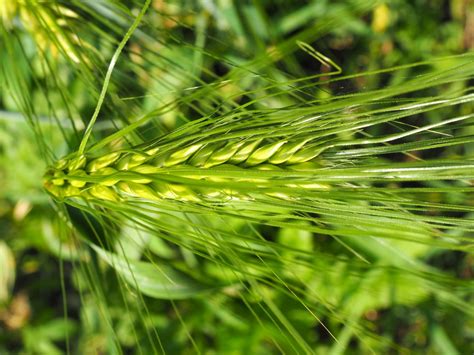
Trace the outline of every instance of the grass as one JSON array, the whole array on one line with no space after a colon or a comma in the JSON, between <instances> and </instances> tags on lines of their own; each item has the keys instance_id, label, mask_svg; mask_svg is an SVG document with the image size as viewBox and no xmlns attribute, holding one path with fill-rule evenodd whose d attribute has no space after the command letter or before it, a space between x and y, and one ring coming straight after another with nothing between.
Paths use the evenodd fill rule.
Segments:
<instances>
[{"instance_id":1,"label":"grass","mask_svg":"<svg viewBox=\"0 0 474 355\"><path fill-rule=\"evenodd\" d=\"M468 10L452 0L449 20L442 19L435 5L368 2L246 2L237 7L233 2L197 3L186 9L178 2L18 3L18 12L2 22L0 49L2 75L1 150L4 203L2 226L8 233L1 251L16 258L0 276L9 292L0 309L0 348L3 352L60 353L354 353L465 353L473 350L472 264L473 208L473 56L460 40ZM402 17L424 9L423 28L442 28L424 38L418 26ZM258 142L243 160L236 159L240 142ZM49 199L41 184L46 170L46 186L54 199ZM294 162L278 157L287 148ZM60 297L63 301L49 306L47 299ZM9 322L16 313L21 321L12 327ZM20 26L28 17L36 27ZM134 159L142 169L130 168ZM437 46L438 35L447 45Z\"/></svg>"}]
</instances>

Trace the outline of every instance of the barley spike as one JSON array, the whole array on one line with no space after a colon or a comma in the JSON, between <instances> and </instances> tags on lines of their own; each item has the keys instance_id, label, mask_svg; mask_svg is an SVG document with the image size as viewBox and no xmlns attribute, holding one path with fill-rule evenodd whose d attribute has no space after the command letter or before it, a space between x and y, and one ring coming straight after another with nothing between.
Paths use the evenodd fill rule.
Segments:
<instances>
[{"instance_id":1,"label":"barley spike","mask_svg":"<svg viewBox=\"0 0 474 355\"><path fill-rule=\"evenodd\" d=\"M174 150L168 151L159 147L112 152L102 156L74 155L60 159L44 176L44 186L49 193L60 200L72 197L77 197L115 201L132 197L151 200L170 199L198 202L204 200L249 199L249 195L224 185L220 189L217 184L225 182L250 182L261 188L269 178L259 178L244 177L246 171L289 171L313 169L318 167L315 160L321 150L309 144L309 140L280 140L268 141L264 139L243 139L224 142L197 143L186 145ZM181 177L184 181L173 181L169 170L181 167L189 167L198 168L197 172ZM232 178L209 174L208 171L231 168L243 177ZM328 185L305 182L299 183L288 183L285 187L291 187L327 189ZM197 181L195 184L187 184L186 181ZM209 182L209 186L198 182ZM275 195L274 191L268 195Z\"/></svg>"}]
</instances>

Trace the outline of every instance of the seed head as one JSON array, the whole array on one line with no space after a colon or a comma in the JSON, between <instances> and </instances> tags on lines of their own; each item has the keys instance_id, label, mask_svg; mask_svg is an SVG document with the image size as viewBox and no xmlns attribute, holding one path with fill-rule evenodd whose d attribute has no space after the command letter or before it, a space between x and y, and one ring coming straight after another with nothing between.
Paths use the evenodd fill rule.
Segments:
<instances>
[{"instance_id":1,"label":"seed head","mask_svg":"<svg viewBox=\"0 0 474 355\"><path fill-rule=\"evenodd\" d=\"M158 147L146 150L132 150L109 153L101 156L73 155L60 160L44 175L44 187L51 195L60 200L75 197L113 201L118 201L125 198L142 198L150 200L171 199L196 202L209 199L225 201L231 199L249 199L248 194L227 186L231 182L253 183L256 188L264 188L270 178L265 175L257 178L245 177L245 171L258 170L262 171L305 170L318 168L314 161L320 152L317 148L308 144L308 140L286 141L288 140L268 141L261 139L247 139L226 142L196 143L165 153ZM196 172L191 173L183 180L210 182L209 187L196 184L190 185L180 180L175 182L169 180L169 170L180 166L197 168ZM236 178L206 173L207 171L220 168L239 171ZM316 188L325 188L322 184L296 183L285 187ZM217 187L221 184L222 188Z\"/></svg>"}]
</instances>

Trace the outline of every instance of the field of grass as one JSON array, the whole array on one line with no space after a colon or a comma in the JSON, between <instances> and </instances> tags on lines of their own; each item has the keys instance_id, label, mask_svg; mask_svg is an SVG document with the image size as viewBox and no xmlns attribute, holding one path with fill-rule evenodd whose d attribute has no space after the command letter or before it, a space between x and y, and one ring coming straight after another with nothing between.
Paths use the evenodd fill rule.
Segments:
<instances>
[{"instance_id":1,"label":"field of grass","mask_svg":"<svg viewBox=\"0 0 474 355\"><path fill-rule=\"evenodd\" d=\"M335 0L202 0L40 1L0 0L0 354L417 354L470 354L474 352L474 3L468 0Z\"/></svg>"}]
</instances>

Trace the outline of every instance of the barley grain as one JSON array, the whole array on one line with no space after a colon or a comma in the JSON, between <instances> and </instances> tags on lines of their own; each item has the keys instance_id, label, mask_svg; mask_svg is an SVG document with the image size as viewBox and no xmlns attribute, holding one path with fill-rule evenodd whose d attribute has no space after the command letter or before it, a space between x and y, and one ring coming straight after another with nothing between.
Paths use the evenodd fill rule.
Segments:
<instances>
[{"instance_id":1,"label":"barley grain","mask_svg":"<svg viewBox=\"0 0 474 355\"><path fill-rule=\"evenodd\" d=\"M263 188L268 181L268 177L255 178L245 177L245 171L260 171L313 170L319 167L315 160L320 151L316 147L308 145L309 140L286 141L288 140L268 141L261 139L237 140L228 142L196 143L166 153L159 147L110 153L97 157L88 157L87 155L73 156L59 160L45 175L44 186L56 198L82 197L88 199L100 199L110 201L116 201L130 197L137 197L150 200L171 199L198 202L204 199L220 200L237 199L249 199L248 195L225 185L229 182L251 183L257 188ZM199 170L184 177L190 181L208 181L213 186L189 185L183 183L164 181L159 176L169 176L169 170L189 166ZM286 187L293 187L313 189L326 189L328 185L306 182L291 184L287 182ZM216 169L231 169L236 170L236 177L231 179L229 177L209 174ZM222 184L221 188L215 185Z\"/></svg>"}]
</instances>

